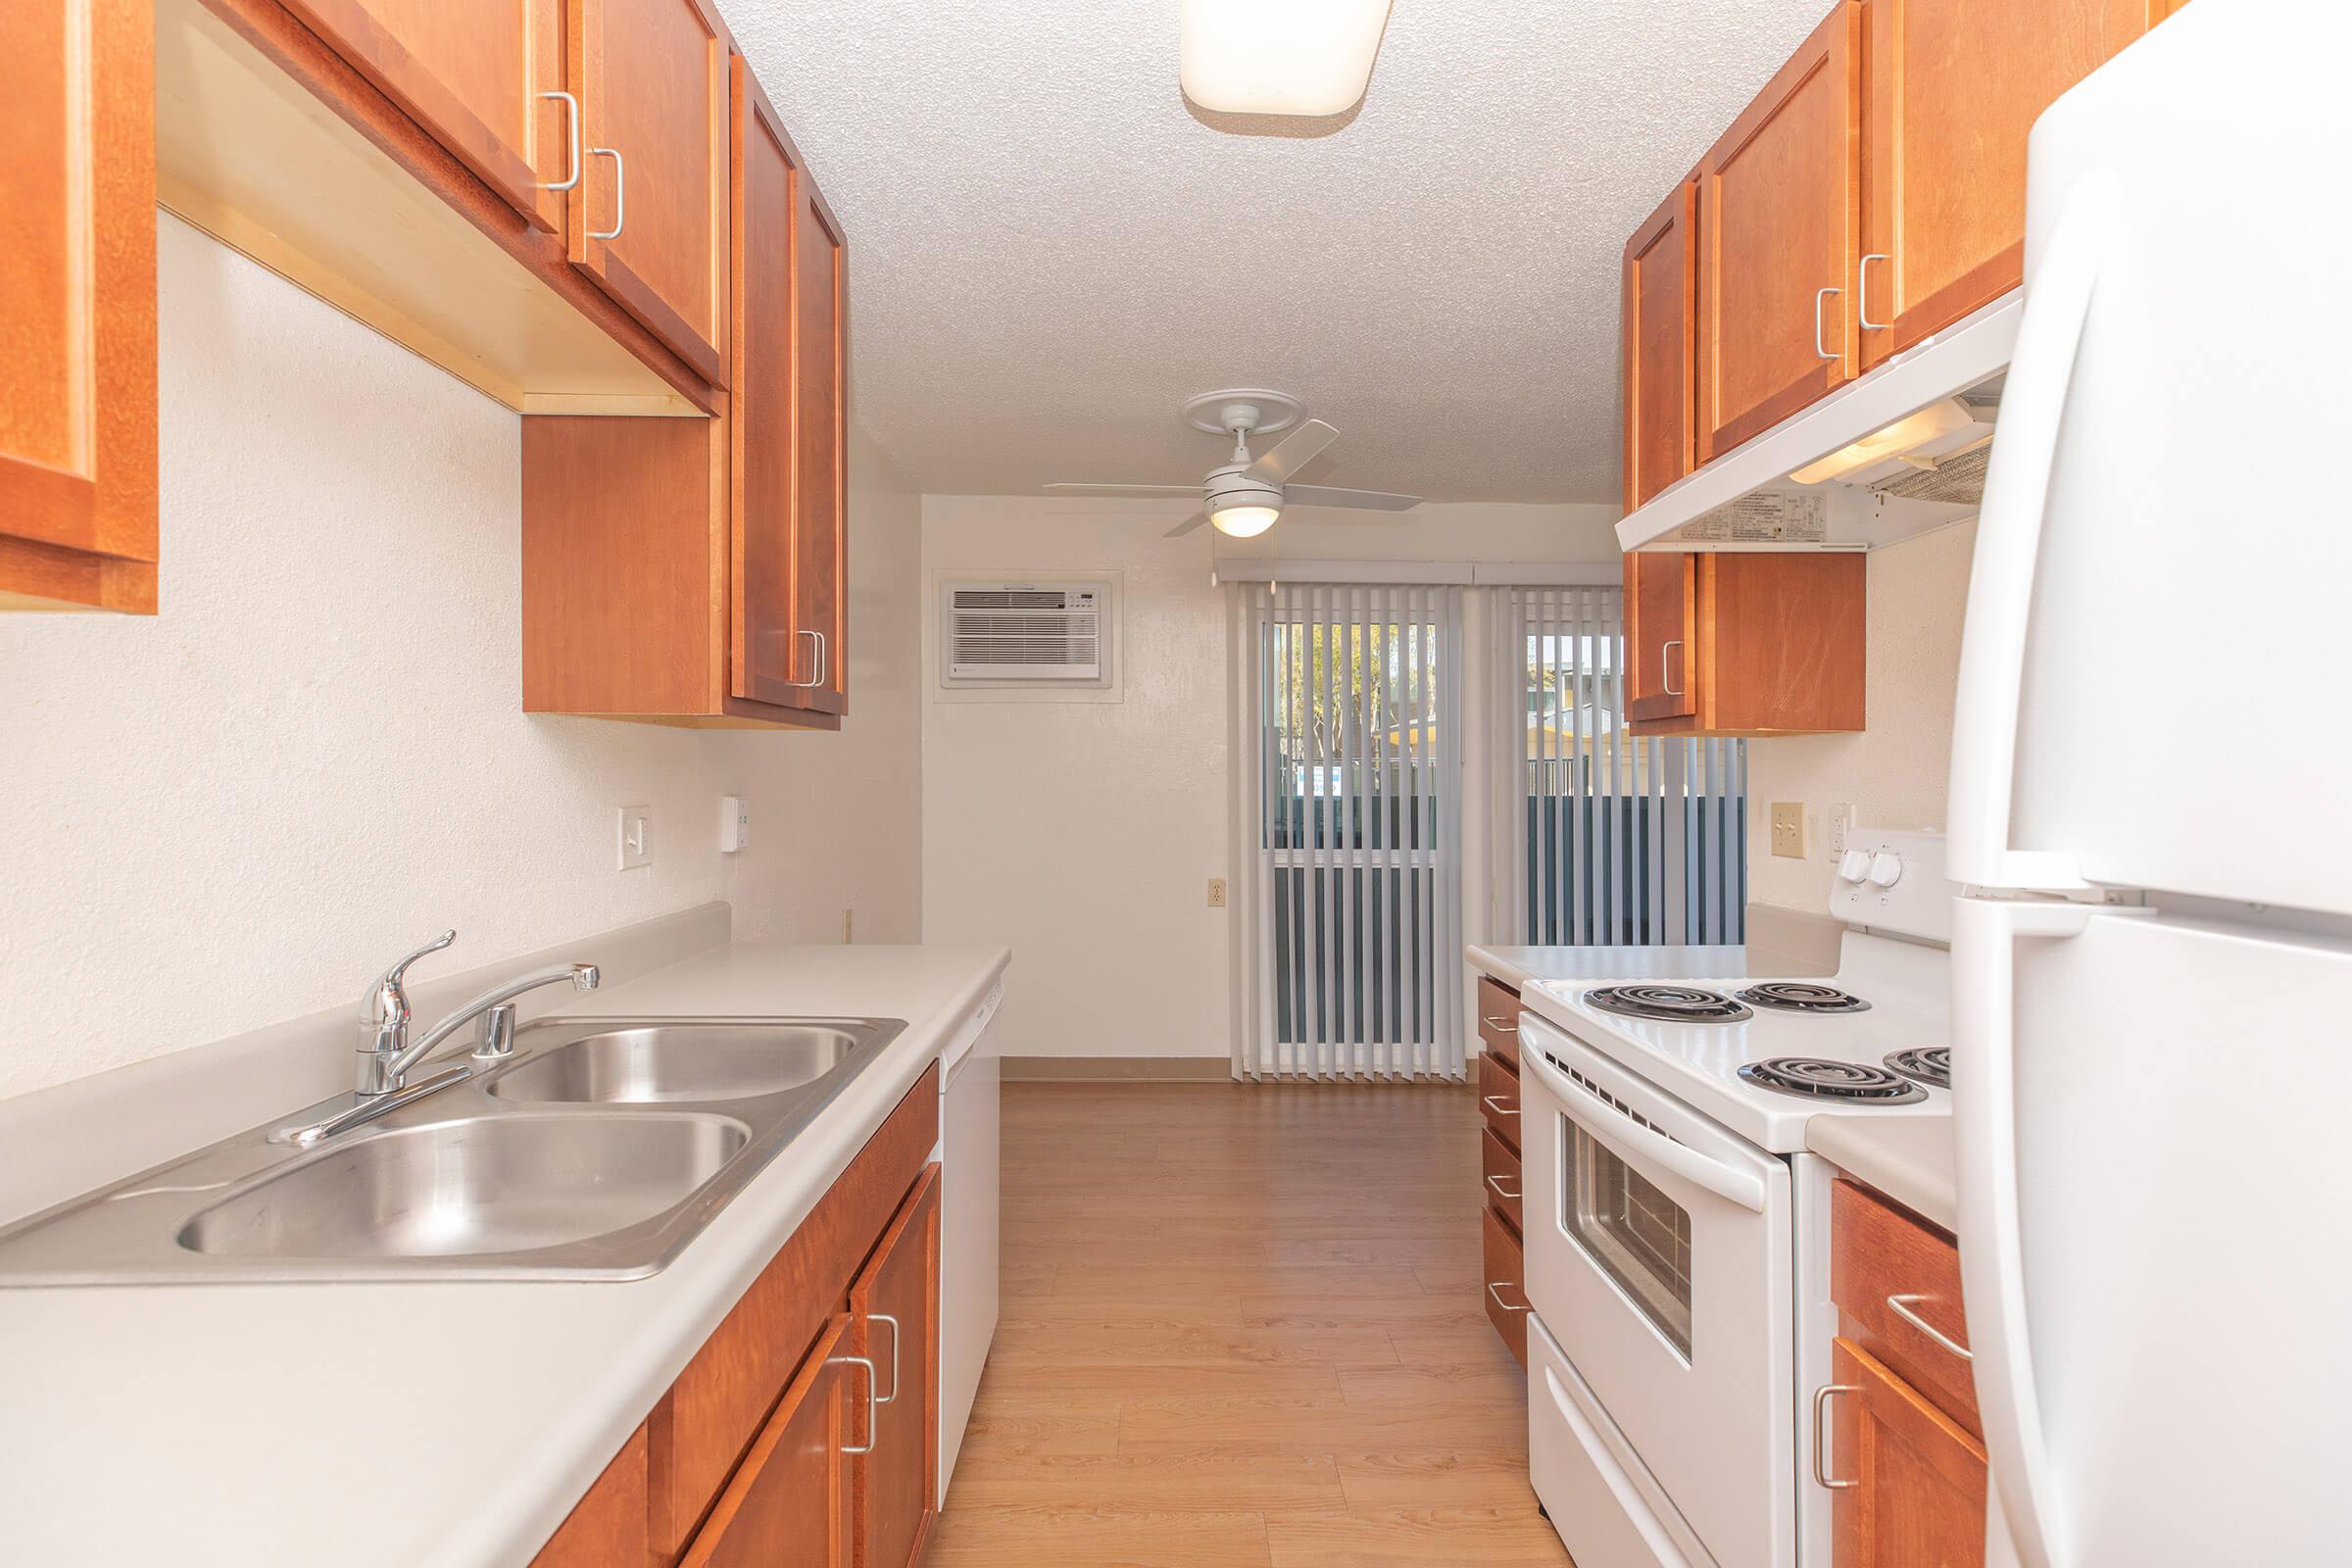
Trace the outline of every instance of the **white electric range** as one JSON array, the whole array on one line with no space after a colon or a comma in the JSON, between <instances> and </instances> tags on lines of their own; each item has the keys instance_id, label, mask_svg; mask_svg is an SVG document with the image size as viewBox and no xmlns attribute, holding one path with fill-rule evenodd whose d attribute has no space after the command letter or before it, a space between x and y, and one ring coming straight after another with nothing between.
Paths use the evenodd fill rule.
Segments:
<instances>
[{"instance_id":1,"label":"white electric range","mask_svg":"<svg viewBox=\"0 0 2352 1568\"><path fill-rule=\"evenodd\" d=\"M1622 981L1538 981L1522 990L1520 1018L1532 1481L1580 1568L1814 1568L1829 1561L1830 1494L1798 1456L1810 1453L1814 1414L1798 1392L1826 1384L1837 1316L1829 1298L1828 1165L1803 1150L1806 1122L1821 1110L1919 1117L1948 1116L1947 934L1954 887L1943 878L1940 835L1855 830L1829 906L1847 923L1836 976L1793 981L1712 975Z\"/></svg>"}]
</instances>

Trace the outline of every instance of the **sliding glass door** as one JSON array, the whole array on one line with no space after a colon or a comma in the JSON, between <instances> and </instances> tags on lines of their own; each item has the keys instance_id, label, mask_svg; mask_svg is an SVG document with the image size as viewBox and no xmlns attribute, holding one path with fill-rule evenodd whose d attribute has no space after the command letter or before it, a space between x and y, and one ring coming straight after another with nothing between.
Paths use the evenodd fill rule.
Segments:
<instances>
[{"instance_id":1,"label":"sliding glass door","mask_svg":"<svg viewBox=\"0 0 2352 1568\"><path fill-rule=\"evenodd\" d=\"M1460 779L1460 589L1441 586L1245 584L1238 618L1243 686L1249 856L1239 901L1244 931L1241 1069L1253 1074L1461 1076Z\"/></svg>"}]
</instances>

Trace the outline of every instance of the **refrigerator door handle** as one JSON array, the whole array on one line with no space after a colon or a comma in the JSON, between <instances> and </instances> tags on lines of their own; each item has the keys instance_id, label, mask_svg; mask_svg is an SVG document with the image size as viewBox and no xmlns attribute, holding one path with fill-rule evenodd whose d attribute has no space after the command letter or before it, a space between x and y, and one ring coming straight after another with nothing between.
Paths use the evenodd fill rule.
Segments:
<instances>
[{"instance_id":1,"label":"refrigerator door handle","mask_svg":"<svg viewBox=\"0 0 2352 1568\"><path fill-rule=\"evenodd\" d=\"M2112 175L2093 172L2075 186L2037 262L2032 265L1981 513L1969 592L1957 691L1947 826L1949 875L1965 885L2007 888L2079 888L2084 885L2070 854L2011 851L2009 840L2023 668L2041 536L2060 427L2099 272L2100 253L2116 204Z\"/></svg>"},{"instance_id":2,"label":"refrigerator door handle","mask_svg":"<svg viewBox=\"0 0 2352 1568\"><path fill-rule=\"evenodd\" d=\"M2093 918L2132 918L2149 912L2067 903L1957 899L1952 939L1953 1130L1959 1194L1963 1295L1977 1390L1997 1506L1989 1517L2006 1521L2016 1559L2025 1568L2061 1568L2070 1561L2054 1538L2053 1495L2027 1324L2017 1169L2013 959L2020 939L2066 940L2083 935Z\"/></svg>"}]
</instances>

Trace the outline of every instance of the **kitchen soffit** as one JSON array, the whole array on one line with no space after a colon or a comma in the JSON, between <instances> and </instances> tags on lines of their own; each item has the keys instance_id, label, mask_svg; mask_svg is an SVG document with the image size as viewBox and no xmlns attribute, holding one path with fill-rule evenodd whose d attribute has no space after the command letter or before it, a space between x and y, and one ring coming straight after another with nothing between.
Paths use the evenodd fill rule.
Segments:
<instances>
[{"instance_id":1,"label":"kitchen soffit","mask_svg":"<svg viewBox=\"0 0 2352 1568\"><path fill-rule=\"evenodd\" d=\"M1618 277L1623 239L1818 22L1822 0L1499 0L1474 11L1441 0L1396 0L1368 93L1349 114L1304 122L1212 115L1187 106L1177 83L1177 7L1027 0L981 6L885 0L729 0L725 14L851 235L858 416L914 486L935 493L1018 493L1081 474L1180 473L1198 467L1198 439L1167 412L1202 385L1292 386L1349 437L1307 474L1309 481L1410 491L1439 500L1612 501L1617 495Z\"/></svg>"}]
</instances>

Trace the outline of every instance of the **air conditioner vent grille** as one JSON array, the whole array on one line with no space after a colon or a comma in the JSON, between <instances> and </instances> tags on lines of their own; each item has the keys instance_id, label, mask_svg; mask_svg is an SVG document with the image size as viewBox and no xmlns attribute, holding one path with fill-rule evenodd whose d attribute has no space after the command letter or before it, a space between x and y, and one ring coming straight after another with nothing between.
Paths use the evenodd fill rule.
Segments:
<instances>
[{"instance_id":1,"label":"air conditioner vent grille","mask_svg":"<svg viewBox=\"0 0 2352 1568\"><path fill-rule=\"evenodd\" d=\"M1106 582L1078 582L1066 584L977 583L949 585L944 600L942 646L946 654L945 683L953 685L1102 684L1110 597Z\"/></svg>"}]
</instances>

